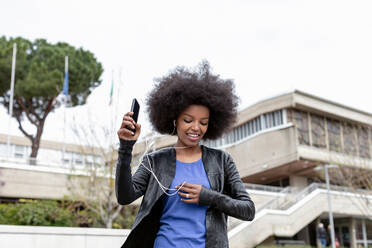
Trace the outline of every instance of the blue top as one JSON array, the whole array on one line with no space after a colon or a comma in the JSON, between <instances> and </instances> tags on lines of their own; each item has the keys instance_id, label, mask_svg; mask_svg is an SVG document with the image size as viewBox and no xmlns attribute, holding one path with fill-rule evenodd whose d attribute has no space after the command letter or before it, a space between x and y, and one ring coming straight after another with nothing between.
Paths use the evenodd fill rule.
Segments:
<instances>
[{"instance_id":1,"label":"blue top","mask_svg":"<svg viewBox=\"0 0 372 248\"><path fill-rule=\"evenodd\" d=\"M180 195L176 194L177 195L169 196L165 195L164 200L164 206L161 219L160 220L160 227L154 244L154 248L205 248L206 227L205 224L206 211L208 207L196 204L182 202ZM211 188L201 158L198 161L190 163L186 163L176 160L176 171L175 176L171 184L170 188L174 189L178 185L182 184L184 182L203 185L204 187ZM169 191L170 194L176 191Z\"/></svg>"}]
</instances>

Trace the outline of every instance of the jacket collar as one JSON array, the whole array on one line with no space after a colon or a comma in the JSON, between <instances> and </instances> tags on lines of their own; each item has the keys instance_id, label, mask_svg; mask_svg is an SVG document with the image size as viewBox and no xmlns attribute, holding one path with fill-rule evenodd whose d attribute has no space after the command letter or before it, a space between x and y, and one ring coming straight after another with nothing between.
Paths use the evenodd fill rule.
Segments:
<instances>
[{"instance_id":1,"label":"jacket collar","mask_svg":"<svg viewBox=\"0 0 372 248\"><path fill-rule=\"evenodd\" d=\"M212 173L215 169L215 166L213 162L209 157L209 150L207 146L201 145L202 151L202 160L210 185L211 189L216 189L216 182L214 177L212 175L214 174Z\"/></svg>"},{"instance_id":2,"label":"jacket collar","mask_svg":"<svg viewBox=\"0 0 372 248\"><path fill-rule=\"evenodd\" d=\"M209 151L208 147L204 146L205 145L200 145L200 146L202 150L202 161L211 187L213 190L216 186L216 183L214 178L213 177L213 171L215 170L215 166L214 163L209 156L210 151ZM170 150L170 157L171 161L169 161L171 166L167 166L167 177L164 177L163 185L167 187L169 187L170 186L175 175L176 169L176 150L172 147Z\"/></svg>"}]
</instances>

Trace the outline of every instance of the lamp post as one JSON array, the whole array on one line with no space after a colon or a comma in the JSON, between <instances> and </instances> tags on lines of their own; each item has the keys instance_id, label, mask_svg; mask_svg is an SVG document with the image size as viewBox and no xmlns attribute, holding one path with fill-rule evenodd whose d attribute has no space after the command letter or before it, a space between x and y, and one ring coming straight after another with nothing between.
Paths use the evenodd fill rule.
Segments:
<instances>
[{"instance_id":1,"label":"lamp post","mask_svg":"<svg viewBox=\"0 0 372 248\"><path fill-rule=\"evenodd\" d=\"M327 192L328 203L329 213L329 220L331 228L331 238L332 248L336 248L335 241L335 236L334 225L332 208L331 201L330 190L330 186L328 170L330 168L338 168L338 166L336 165L325 165L323 166L319 166L315 168L315 170L319 170L324 168L326 184Z\"/></svg>"}]
</instances>

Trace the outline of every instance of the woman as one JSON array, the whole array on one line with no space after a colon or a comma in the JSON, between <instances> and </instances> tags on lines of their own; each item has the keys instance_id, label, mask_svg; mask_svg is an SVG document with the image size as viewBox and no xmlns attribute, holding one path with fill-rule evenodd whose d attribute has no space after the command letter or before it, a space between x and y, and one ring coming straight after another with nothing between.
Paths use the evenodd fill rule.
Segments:
<instances>
[{"instance_id":1,"label":"woman","mask_svg":"<svg viewBox=\"0 0 372 248\"><path fill-rule=\"evenodd\" d=\"M221 80L218 75L211 74L208 63L204 62L200 66L198 71L191 71L184 68L177 68L167 76L160 78L148 97L147 102L150 120L156 131L163 134L177 135L178 139L174 147L166 148L147 154L132 177L130 168L132 148L140 134L141 125L133 121L131 112L125 114L118 135L120 139L119 155L116 174L116 193L119 204L129 204L144 194L142 202L131 232L122 247L162 247L219 248L228 247L227 228L227 215L246 220L253 220L255 212L254 204L245 189L231 156L225 152L217 149L212 149L200 144L201 140L216 139L231 128L236 118L237 112L238 99L234 93L234 86L232 80ZM126 125L136 129L135 134L126 128Z\"/></svg>"}]
</instances>

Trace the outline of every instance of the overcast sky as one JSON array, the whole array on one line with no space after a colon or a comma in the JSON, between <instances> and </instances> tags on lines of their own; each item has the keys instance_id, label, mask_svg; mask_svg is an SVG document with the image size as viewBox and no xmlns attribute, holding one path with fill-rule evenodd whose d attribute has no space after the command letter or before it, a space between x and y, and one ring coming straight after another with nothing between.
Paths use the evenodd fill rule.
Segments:
<instances>
[{"instance_id":1,"label":"overcast sky","mask_svg":"<svg viewBox=\"0 0 372 248\"><path fill-rule=\"evenodd\" d=\"M136 97L143 107L146 95L152 87L153 78L160 77L178 65L195 66L203 59L207 59L215 72L225 78L235 79L237 93L241 99L241 109L261 100L296 89L372 113L371 89L372 75L372 1L315 0L309 1L302 0L288 1L283 0L229 1L178 0L136 1L82 1L70 0L60 1L6 0L1 3L0 16L0 34L9 37L21 36L28 39L45 38L50 42L64 41L77 47L82 47L94 53L105 69L102 85L93 92L86 105L66 112L67 119L71 121L73 112L79 121L86 120L86 114L90 115L92 123L105 123L116 111L120 116L129 110L132 98ZM61 110L57 110L47 118L43 139L62 140L63 115ZM113 69L116 86L120 85L119 99L115 98L113 110L108 107L110 87ZM0 111L0 133L7 133L7 115L3 107ZM145 119L145 113L141 111L139 122L143 123L146 131L150 128ZM19 134L16 123L12 121L12 134ZM121 80L118 79L121 68Z\"/></svg>"}]
</instances>

